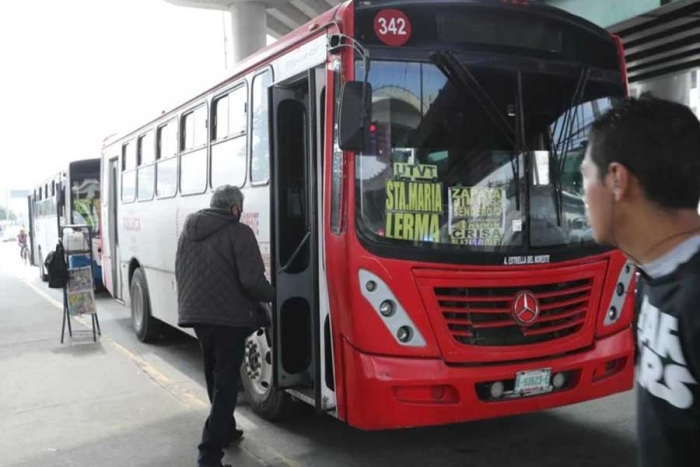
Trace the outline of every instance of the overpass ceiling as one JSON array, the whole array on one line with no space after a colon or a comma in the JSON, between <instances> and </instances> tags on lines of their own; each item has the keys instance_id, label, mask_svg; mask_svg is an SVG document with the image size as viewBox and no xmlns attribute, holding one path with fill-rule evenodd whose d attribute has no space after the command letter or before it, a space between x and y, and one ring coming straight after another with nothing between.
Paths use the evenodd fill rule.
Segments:
<instances>
[{"instance_id":1,"label":"overpass ceiling","mask_svg":"<svg viewBox=\"0 0 700 467\"><path fill-rule=\"evenodd\" d=\"M269 9L267 15L268 33L274 37L278 38L305 24L326 11L343 2L340 0L291 0L291 1L279 7Z\"/></svg>"},{"instance_id":2,"label":"overpass ceiling","mask_svg":"<svg viewBox=\"0 0 700 467\"><path fill-rule=\"evenodd\" d=\"M267 33L276 38L283 36L332 8L343 2L345 0L260 0L264 2L275 6L267 9ZM206 9L223 10L227 9L227 5L233 4L235 0L164 0L175 5L201 8ZM254 0L242 0L246 1L256 1Z\"/></svg>"},{"instance_id":3,"label":"overpass ceiling","mask_svg":"<svg viewBox=\"0 0 700 467\"><path fill-rule=\"evenodd\" d=\"M611 27L608 29L622 38L624 44L630 82L643 81L679 71L700 67L700 0L679 0Z\"/></svg>"},{"instance_id":4,"label":"overpass ceiling","mask_svg":"<svg viewBox=\"0 0 700 467\"><path fill-rule=\"evenodd\" d=\"M306 23L330 9L345 1L343 0L292 0L280 6L268 9L267 16L267 20L268 34L276 38L283 36Z\"/></svg>"}]
</instances>

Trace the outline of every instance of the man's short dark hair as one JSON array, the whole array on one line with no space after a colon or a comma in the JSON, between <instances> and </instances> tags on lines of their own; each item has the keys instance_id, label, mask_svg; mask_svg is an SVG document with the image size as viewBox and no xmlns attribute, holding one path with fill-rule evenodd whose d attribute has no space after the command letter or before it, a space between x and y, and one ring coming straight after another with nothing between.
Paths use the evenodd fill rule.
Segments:
<instances>
[{"instance_id":1,"label":"man's short dark hair","mask_svg":"<svg viewBox=\"0 0 700 467\"><path fill-rule=\"evenodd\" d=\"M605 178L610 164L616 162L622 164L638 179L647 198L663 208L678 209L697 209L700 198L700 122L690 109L683 105L649 96L644 96L638 99L627 98L593 123L591 134L591 158L600 171L601 178Z\"/></svg>"}]
</instances>

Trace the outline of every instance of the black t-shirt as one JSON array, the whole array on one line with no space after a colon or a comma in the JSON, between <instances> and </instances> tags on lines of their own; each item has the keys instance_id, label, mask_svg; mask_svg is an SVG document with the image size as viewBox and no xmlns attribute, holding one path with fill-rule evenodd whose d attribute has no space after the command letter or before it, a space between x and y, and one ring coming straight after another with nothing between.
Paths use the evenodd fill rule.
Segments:
<instances>
[{"instance_id":1,"label":"black t-shirt","mask_svg":"<svg viewBox=\"0 0 700 467\"><path fill-rule=\"evenodd\" d=\"M639 351L637 373L637 399L638 467L700 467L700 360L700 251L689 260L681 264L672 272L653 279L642 272L640 284L642 288L638 305L640 312L637 324L637 342Z\"/></svg>"}]
</instances>

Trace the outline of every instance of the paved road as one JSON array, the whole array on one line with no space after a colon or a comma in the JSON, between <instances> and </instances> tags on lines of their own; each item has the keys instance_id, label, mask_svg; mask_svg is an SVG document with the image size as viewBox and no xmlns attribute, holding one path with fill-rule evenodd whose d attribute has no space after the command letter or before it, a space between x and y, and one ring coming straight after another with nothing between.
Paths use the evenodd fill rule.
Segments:
<instances>
[{"instance_id":1,"label":"paved road","mask_svg":"<svg viewBox=\"0 0 700 467\"><path fill-rule=\"evenodd\" d=\"M368 433L355 430L326 415L312 414L273 425L260 419L251 412L242 397L237 416L246 432L245 452L266 465L322 467L424 466L439 467L500 466L535 467L632 466L634 457L634 392L630 392L596 401L539 413L443 427ZM203 404L206 398L197 342L187 335L176 335L153 345L144 345L137 341L131 329L128 310L108 297L103 297L97 302L104 337L102 343L113 342L122 358L135 364L159 386L164 398L171 397L185 404ZM60 300L59 295L39 281L35 268L23 268L20 274L27 287L26 293L36 298L41 293ZM164 414L163 426L170 427L182 437L177 418L168 419ZM186 425L195 440L199 429L196 423ZM123 417L137 417L139 408L135 406ZM172 465L191 465L174 457ZM61 321L56 317L56 332Z\"/></svg>"},{"instance_id":2,"label":"paved road","mask_svg":"<svg viewBox=\"0 0 700 467\"><path fill-rule=\"evenodd\" d=\"M107 335L95 343L89 329L79 322L73 322L74 337L60 344L61 308L44 284L39 288L30 280L35 270L20 265L15 244L0 245L0 434L0 467L42 466L47 467L91 466L112 467L196 466L197 437L207 413L207 404L201 401L201 389L197 384L190 388L180 386ZM228 459L239 467L259 467L268 464L250 451L247 442L229 451Z\"/></svg>"}]
</instances>

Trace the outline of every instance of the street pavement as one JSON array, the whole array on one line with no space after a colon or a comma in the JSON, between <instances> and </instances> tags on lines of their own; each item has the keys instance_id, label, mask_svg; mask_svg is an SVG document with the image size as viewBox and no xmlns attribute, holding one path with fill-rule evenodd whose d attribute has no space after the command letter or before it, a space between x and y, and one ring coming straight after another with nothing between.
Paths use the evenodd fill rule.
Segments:
<instances>
[{"instance_id":1,"label":"street pavement","mask_svg":"<svg viewBox=\"0 0 700 467\"><path fill-rule=\"evenodd\" d=\"M0 466L195 466L196 446L207 411L206 393L197 340L175 331L153 345L138 342L131 328L129 310L105 295L98 298L98 312L103 335L95 345L88 327L75 322L76 336L61 346L60 291L50 289L38 279L37 269L19 264L15 244L0 244L0 441ZM430 428L377 432L358 431L327 415L310 413L283 422L269 423L254 416L242 396L235 416L246 434L240 445L227 451L226 461L236 466L372 467L409 466L451 467L493 466L538 467L634 466L634 391L566 408L485 421Z\"/></svg>"},{"instance_id":2,"label":"street pavement","mask_svg":"<svg viewBox=\"0 0 700 467\"><path fill-rule=\"evenodd\" d=\"M73 336L60 344L61 316L60 303L49 295L37 293L27 281L25 273L37 270L24 266L9 253L8 245L2 245L0 265L0 433L0 466L14 467L27 466L98 466L102 467L161 466L195 466L197 439L208 410L199 393L173 389L169 379L105 335L96 344L86 321L73 321ZM229 450L228 460L239 466L251 467L266 465L242 446Z\"/></svg>"}]
</instances>

